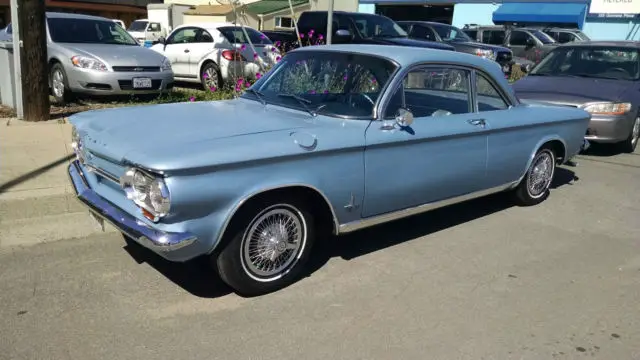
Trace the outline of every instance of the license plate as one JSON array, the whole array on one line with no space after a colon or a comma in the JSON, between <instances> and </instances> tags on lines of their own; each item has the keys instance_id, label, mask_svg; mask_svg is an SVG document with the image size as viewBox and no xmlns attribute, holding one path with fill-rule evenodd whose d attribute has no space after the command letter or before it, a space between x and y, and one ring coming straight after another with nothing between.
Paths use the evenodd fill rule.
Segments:
<instances>
[{"instance_id":1,"label":"license plate","mask_svg":"<svg viewBox=\"0 0 640 360\"><path fill-rule=\"evenodd\" d=\"M104 220L104 219L96 215L92 212L89 212L90 216L94 221L95 219L96 224L100 230L104 232L105 231Z\"/></svg>"},{"instance_id":2,"label":"license plate","mask_svg":"<svg viewBox=\"0 0 640 360\"><path fill-rule=\"evenodd\" d=\"M133 78L133 88L151 88L152 86L152 82L150 78Z\"/></svg>"}]
</instances>

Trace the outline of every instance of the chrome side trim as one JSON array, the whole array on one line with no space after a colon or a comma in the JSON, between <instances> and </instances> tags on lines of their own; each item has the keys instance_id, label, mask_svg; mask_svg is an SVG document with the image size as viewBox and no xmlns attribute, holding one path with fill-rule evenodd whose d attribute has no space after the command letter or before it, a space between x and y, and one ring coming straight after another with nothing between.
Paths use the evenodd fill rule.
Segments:
<instances>
[{"instance_id":1,"label":"chrome side trim","mask_svg":"<svg viewBox=\"0 0 640 360\"><path fill-rule=\"evenodd\" d=\"M307 184L297 183L292 183L290 184L280 185L261 189L248 195L241 199L241 201L236 204L232 210L230 215L228 215L223 224L212 250L213 252L222 239L231 221L241 206L254 197L263 193L273 190L295 187L302 187L307 188L317 193L322 197L329 208L330 209L333 222L333 229L332 233L336 236L339 232L339 228L340 226L334 209L331 203L322 191L315 187Z\"/></svg>"},{"instance_id":2,"label":"chrome side trim","mask_svg":"<svg viewBox=\"0 0 640 360\"><path fill-rule=\"evenodd\" d=\"M101 169L91 165L84 163L83 165L90 171L95 173L117 184L121 183L120 182L119 179L113 175Z\"/></svg>"},{"instance_id":3,"label":"chrome side trim","mask_svg":"<svg viewBox=\"0 0 640 360\"><path fill-rule=\"evenodd\" d=\"M355 221L340 225L339 230L339 234L348 233L377 225L415 215L447 206L500 192L508 189L514 185L514 183L509 183L503 185L463 195L435 202L380 215Z\"/></svg>"},{"instance_id":4,"label":"chrome side trim","mask_svg":"<svg viewBox=\"0 0 640 360\"><path fill-rule=\"evenodd\" d=\"M143 246L155 252L164 253L177 250L185 247L197 241L197 237L190 233L173 233L165 232L154 229L141 221L107 201L90 188L79 165L79 161L75 160L68 166L68 175L78 198L84 205L88 207L89 211L98 217L108 222L120 231Z\"/></svg>"}]
</instances>

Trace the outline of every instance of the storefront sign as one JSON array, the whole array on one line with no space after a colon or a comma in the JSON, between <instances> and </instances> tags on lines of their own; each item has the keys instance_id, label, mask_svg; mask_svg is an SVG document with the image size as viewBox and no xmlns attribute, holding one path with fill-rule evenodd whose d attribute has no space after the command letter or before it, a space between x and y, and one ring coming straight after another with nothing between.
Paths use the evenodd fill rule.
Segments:
<instances>
[{"instance_id":1,"label":"storefront sign","mask_svg":"<svg viewBox=\"0 0 640 360\"><path fill-rule=\"evenodd\" d=\"M640 14L640 0L592 0L589 11L589 16L608 17L628 17Z\"/></svg>"}]
</instances>

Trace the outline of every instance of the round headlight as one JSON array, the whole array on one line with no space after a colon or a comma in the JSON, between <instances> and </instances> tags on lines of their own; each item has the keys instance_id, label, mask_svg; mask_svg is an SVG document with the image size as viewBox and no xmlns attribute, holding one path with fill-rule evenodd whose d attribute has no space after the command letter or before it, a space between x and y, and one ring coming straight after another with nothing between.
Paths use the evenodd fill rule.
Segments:
<instances>
[{"instance_id":1,"label":"round headlight","mask_svg":"<svg viewBox=\"0 0 640 360\"><path fill-rule=\"evenodd\" d=\"M144 202L146 199L148 191L150 181L141 171L135 171L133 178L133 186L137 200Z\"/></svg>"},{"instance_id":2,"label":"round headlight","mask_svg":"<svg viewBox=\"0 0 640 360\"><path fill-rule=\"evenodd\" d=\"M152 206L155 212L160 216L164 215L168 213L170 208L170 203L169 194L167 189L163 181L159 179L155 179L151 185L149 191L149 199Z\"/></svg>"}]
</instances>

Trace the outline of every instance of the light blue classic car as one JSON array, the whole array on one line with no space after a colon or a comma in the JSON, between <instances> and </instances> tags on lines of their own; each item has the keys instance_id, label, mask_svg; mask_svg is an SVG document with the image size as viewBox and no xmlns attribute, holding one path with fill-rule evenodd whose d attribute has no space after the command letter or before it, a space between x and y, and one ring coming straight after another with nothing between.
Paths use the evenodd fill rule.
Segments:
<instances>
[{"instance_id":1,"label":"light blue classic car","mask_svg":"<svg viewBox=\"0 0 640 360\"><path fill-rule=\"evenodd\" d=\"M580 109L561 106L520 104L497 64L474 55L418 48L368 45L335 45L305 47L292 51L241 96L233 100L156 105L85 112L73 116L73 145L78 156L68 169L79 198L98 219L107 220L127 236L169 260L180 262L209 255L223 280L242 296L260 295L285 287L298 279L312 253L313 244L329 235L346 233L465 200L502 191L512 192L519 205L535 205L547 197L556 166L566 162L587 144L583 139L591 115Z\"/></svg>"}]
</instances>

